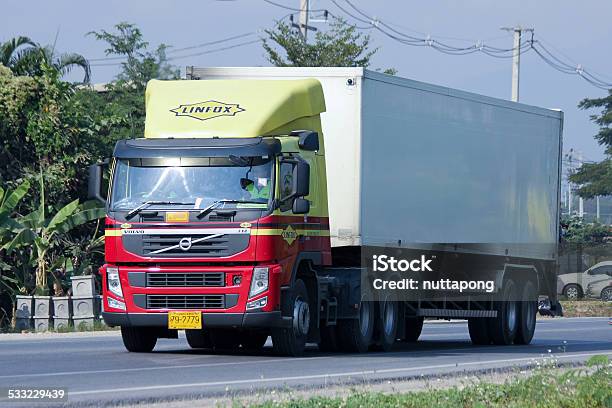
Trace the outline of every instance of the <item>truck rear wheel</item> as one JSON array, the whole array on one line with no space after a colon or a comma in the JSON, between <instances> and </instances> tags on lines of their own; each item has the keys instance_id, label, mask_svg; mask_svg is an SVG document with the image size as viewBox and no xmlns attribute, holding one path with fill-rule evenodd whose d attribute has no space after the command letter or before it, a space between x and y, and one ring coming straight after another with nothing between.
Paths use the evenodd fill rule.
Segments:
<instances>
[{"instance_id":1,"label":"truck rear wheel","mask_svg":"<svg viewBox=\"0 0 612 408\"><path fill-rule=\"evenodd\" d=\"M535 285L530 281L528 281L523 289L522 300L519 305L519 319L516 337L515 336L514 343L517 344L529 344L534 336L536 324L537 302L537 295Z\"/></svg>"},{"instance_id":2,"label":"truck rear wheel","mask_svg":"<svg viewBox=\"0 0 612 408\"><path fill-rule=\"evenodd\" d=\"M397 334L399 313L399 306L397 302L389 299L379 303L379 312L376 324L377 341L374 349L385 351L390 351L397 338Z\"/></svg>"},{"instance_id":3,"label":"truck rear wheel","mask_svg":"<svg viewBox=\"0 0 612 408\"><path fill-rule=\"evenodd\" d=\"M497 317L488 319L489 326L488 331L493 343L497 345L510 345L514 340L517 332L519 317L519 306L516 300L516 286L513 280L509 279L503 281L503 287L501 291L501 300L494 302L494 308L497 312Z\"/></svg>"},{"instance_id":4,"label":"truck rear wheel","mask_svg":"<svg viewBox=\"0 0 612 408\"><path fill-rule=\"evenodd\" d=\"M191 348L198 349L212 348L213 347L211 339L209 333L205 331L201 330L185 330L187 342Z\"/></svg>"},{"instance_id":5,"label":"truck rear wheel","mask_svg":"<svg viewBox=\"0 0 612 408\"><path fill-rule=\"evenodd\" d=\"M355 319L343 319L338 321L338 327L339 345L341 350L349 352L357 352L361 353L367 351L373 337L375 318L375 310L373 303L369 302L361 302L359 306L359 317Z\"/></svg>"},{"instance_id":6,"label":"truck rear wheel","mask_svg":"<svg viewBox=\"0 0 612 408\"><path fill-rule=\"evenodd\" d=\"M405 328L405 335L404 342L416 342L420 336L423 326L424 321L424 317L420 316L414 317L406 317L405 322L406 327Z\"/></svg>"},{"instance_id":7,"label":"truck rear wheel","mask_svg":"<svg viewBox=\"0 0 612 408\"><path fill-rule=\"evenodd\" d=\"M468 318L468 328L471 341L475 345L487 345L491 344L491 338L488 331L489 322L487 321L491 318Z\"/></svg>"},{"instance_id":8,"label":"truck rear wheel","mask_svg":"<svg viewBox=\"0 0 612 408\"><path fill-rule=\"evenodd\" d=\"M131 352L151 352L155 347L157 340L157 336L152 328L148 327L133 327L121 326L121 333L123 342L126 349Z\"/></svg>"},{"instance_id":9,"label":"truck rear wheel","mask_svg":"<svg viewBox=\"0 0 612 408\"><path fill-rule=\"evenodd\" d=\"M293 322L291 328L274 328L272 332L273 349L279 354L289 356L298 356L303 354L310 325L310 315L308 294L304 282L300 279L296 279L290 298L286 300L288 302L287 309L292 311Z\"/></svg>"}]
</instances>

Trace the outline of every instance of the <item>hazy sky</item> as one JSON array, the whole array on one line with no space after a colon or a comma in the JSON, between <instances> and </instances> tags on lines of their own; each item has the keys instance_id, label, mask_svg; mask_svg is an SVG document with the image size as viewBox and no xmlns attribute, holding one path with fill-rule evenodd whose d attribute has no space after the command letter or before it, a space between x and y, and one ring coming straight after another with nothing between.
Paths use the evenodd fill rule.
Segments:
<instances>
[{"instance_id":1,"label":"hazy sky","mask_svg":"<svg viewBox=\"0 0 612 408\"><path fill-rule=\"evenodd\" d=\"M104 44L84 34L92 30L109 29L119 21L128 21L138 25L149 42L156 47L160 42L181 48L268 28L278 19L292 12L258 0L241 0L178 2L150 0L146 1L59 1L22 1L5 0L3 4L0 31L0 41L19 35L26 35L43 44L52 44L57 34L56 50L77 52L89 58L104 58ZM478 39L490 40L485 43L502 48L512 48L512 35L500 31L500 27L518 25L535 28L536 37L555 47L559 56L596 71L606 80L612 82L612 54L610 48L612 37L612 1L602 0L571 1L567 0L474 0L378 1L354 0L355 6L406 33L420 36L424 33L459 46L468 46ZM372 29L372 44L381 48L374 58L372 68L395 67L399 76L502 98L510 98L511 60L494 58L486 55L449 56L427 47L414 47L402 44ZM575 105L584 97L600 97L607 94L576 76L565 75L548 66L532 52L521 55L521 102L551 108L561 108L565 113L564 150L571 148L583 151L585 159L597 160L602 158L602 148L592 139L598 128L588 120L590 112L578 110ZM269 66L260 44L255 44L208 54L177 59L172 62L184 71L184 66ZM92 66L93 82L104 82L112 79L119 69L115 66ZM175 56L183 56L256 39L256 34L230 42L169 54ZM312 0L312 8L326 8L336 15L344 15L330 0ZM297 7L300 0L274 0L291 7ZM443 37L466 39L470 41L451 40ZM315 23L322 29L326 28L324 23Z\"/></svg>"}]
</instances>

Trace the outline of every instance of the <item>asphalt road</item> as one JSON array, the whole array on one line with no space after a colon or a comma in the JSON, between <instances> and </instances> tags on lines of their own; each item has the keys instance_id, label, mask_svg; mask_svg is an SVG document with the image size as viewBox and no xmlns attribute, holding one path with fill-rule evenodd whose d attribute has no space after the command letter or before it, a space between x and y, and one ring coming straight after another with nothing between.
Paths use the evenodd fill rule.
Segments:
<instances>
[{"instance_id":1,"label":"asphalt road","mask_svg":"<svg viewBox=\"0 0 612 408\"><path fill-rule=\"evenodd\" d=\"M301 358L289 358L273 356L269 341L263 352L255 354L225 354L191 350L183 337L177 340L160 340L154 352L149 354L128 353L124 350L119 333L94 334L83 336L50 335L39 338L10 335L0 337L0 387L68 387L70 402L96 405L111 404L118 401L152 400L196 395L209 396L277 387L316 387L336 383L351 383L375 380L389 379L527 365L551 355L561 362L583 361L598 353L612 356L612 327L606 318L569 318L539 320L535 338L530 346L472 346L464 322L437 323L426 324L420 341L415 344L399 344L391 353L373 352L362 354L336 354L318 352L314 346Z\"/></svg>"}]
</instances>

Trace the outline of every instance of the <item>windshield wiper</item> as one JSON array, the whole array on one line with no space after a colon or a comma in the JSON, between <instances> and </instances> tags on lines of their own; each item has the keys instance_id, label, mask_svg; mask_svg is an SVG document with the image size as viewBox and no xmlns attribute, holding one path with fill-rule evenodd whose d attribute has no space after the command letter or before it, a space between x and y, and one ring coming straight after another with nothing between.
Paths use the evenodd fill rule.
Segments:
<instances>
[{"instance_id":1,"label":"windshield wiper","mask_svg":"<svg viewBox=\"0 0 612 408\"><path fill-rule=\"evenodd\" d=\"M218 207L219 205L227 203L240 203L263 204L267 204L258 201L246 200L228 200L224 199L222 200L218 200L214 202L202 210L197 216L197 218L201 218L203 217Z\"/></svg>"},{"instance_id":2,"label":"windshield wiper","mask_svg":"<svg viewBox=\"0 0 612 408\"><path fill-rule=\"evenodd\" d=\"M168 201L146 201L137 207L131 210L126 214L125 218L127 219L131 219L132 217L151 205L194 205L195 203L176 202Z\"/></svg>"}]
</instances>

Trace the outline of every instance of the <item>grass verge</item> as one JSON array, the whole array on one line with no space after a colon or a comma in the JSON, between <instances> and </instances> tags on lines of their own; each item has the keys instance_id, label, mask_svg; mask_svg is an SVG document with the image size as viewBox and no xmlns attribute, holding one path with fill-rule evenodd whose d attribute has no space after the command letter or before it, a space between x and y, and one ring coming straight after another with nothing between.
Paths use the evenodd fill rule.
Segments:
<instances>
[{"instance_id":1,"label":"grass verge","mask_svg":"<svg viewBox=\"0 0 612 408\"><path fill-rule=\"evenodd\" d=\"M612 317L612 302L606 302L599 300L580 300L576 301L560 301L563 308L564 317Z\"/></svg>"},{"instance_id":2,"label":"grass verge","mask_svg":"<svg viewBox=\"0 0 612 408\"><path fill-rule=\"evenodd\" d=\"M325 407L416 407L452 408L467 407L484 407L499 408L522 407L579 408L612 408L612 365L607 356L594 356L586 364L586 368L559 371L546 367L536 369L533 375L526 378L513 378L502 384L482 383L444 389L431 389L424 391L405 393L389 393L355 391L344 397L318 397L285 401L269 401L257 406L262 408Z\"/></svg>"}]
</instances>

